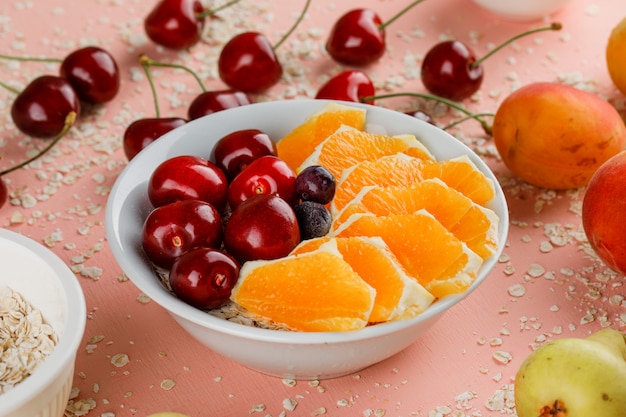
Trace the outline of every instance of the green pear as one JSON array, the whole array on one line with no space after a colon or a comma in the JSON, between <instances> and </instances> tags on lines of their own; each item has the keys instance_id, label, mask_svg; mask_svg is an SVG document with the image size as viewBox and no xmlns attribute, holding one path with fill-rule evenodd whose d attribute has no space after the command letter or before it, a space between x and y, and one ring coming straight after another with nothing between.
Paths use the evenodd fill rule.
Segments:
<instances>
[{"instance_id":1,"label":"green pear","mask_svg":"<svg viewBox=\"0 0 626 417\"><path fill-rule=\"evenodd\" d=\"M532 352L520 366L514 382L515 402L518 417L588 417L592 416L615 417L626 417L626 334L609 328L598 331L586 338L562 338L551 341Z\"/></svg>"}]
</instances>

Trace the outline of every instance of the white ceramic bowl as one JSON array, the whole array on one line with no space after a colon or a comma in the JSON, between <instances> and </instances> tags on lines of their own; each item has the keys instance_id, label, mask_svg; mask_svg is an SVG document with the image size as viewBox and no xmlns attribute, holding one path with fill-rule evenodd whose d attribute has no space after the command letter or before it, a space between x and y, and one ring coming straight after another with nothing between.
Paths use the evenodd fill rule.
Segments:
<instances>
[{"instance_id":1,"label":"white ceramic bowl","mask_svg":"<svg viewBox=\"0 0 626 417\"><path fill-rule=\"evenodd\" d=\"M510 20L521 21L529 21L541 19L550 15L563 8L571 0L473 0L475 3L494 14Z\"/></svg>"},{"instance_id":2,"label":"white ceramic bowl","mask_svg":"<svg viewBox=\"0 0 626 417\"><path fill-rule=\"evenodd\" d=\"M46 247L20 234L4 229L0 229L0 287L7 286L22 296L24 300L42 313L44 321L51 325L60 337L54 350L32 374L10 390L0 395L0 417L59 417L63 416L73 383L74 368L77 351L83 336L86 322L86 308L83 292L75 276L66 264L56 255Z\"/></svg>"},{"instance_id":3,"label":"white ceramic bowl","mask_svg":"<svg viewBox=\"0 0 626 417\"><path fill-rule=\"evenodd\" d=\"M280 138L320 109L327 102L323 100L292 100L253 104L219 112L191 122L170 132L152 144L134 158L119 176L111 192L106 209L106 230L111 249L120 266L137 287L168 311L178 323L200 342L216 352L248 367L270 375L302 379L319 379L335 377L352 373L394 355L414 342L448 310L467 296L483 282L496 263L505 242L508 230L508 213L504 195L493 174L481 159L468 148L446 132L402 113L379 107L351 103L367 108L367 123L384 126L389 134L414 133L440 160L466 154L496 185L496 196L490 206L500 217L499 237L501 244L498 253L486 261L478 277L468 291L436 302L423 313L413 319L382 324L351 332L290 332L254 328L220 319L190 306L179 300L162 286L142 251L140 238L143 221L152 208L147 197L147 182L151 172L161 162L176 155L191 154L209 157L216 140L235 130L250 128L261 129L274 138Z\"/></svg>"}]
</instances>

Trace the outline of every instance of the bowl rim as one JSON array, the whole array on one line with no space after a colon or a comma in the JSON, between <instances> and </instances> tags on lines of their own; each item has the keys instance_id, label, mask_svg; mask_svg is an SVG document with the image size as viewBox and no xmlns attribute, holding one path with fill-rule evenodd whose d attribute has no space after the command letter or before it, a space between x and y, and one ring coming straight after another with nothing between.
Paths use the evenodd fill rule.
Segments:
<instances>
[{"instance_id":1,"label":"bowl rim","mask_svg":"<svg viewBox=\"0 0 626 417\"><path fill-rule=\"evenodd\" d=\"M66 321L63 331L59 336L58 342L53 351L41 365L37 367L34 373L22 381L9 391L0 395L0 410L5 413L17 410L29 400L37 396L47 387L55 382L62 371L69 366L74 366L76 354L83 337L86 324L86 305L84 293L75 275L64 261L50 249L23 234L0 227L0 239L5 239L28 250L34 255L40 258L54 270L67 301ZM57 381L60 386L62 381Z\"/></svg>"},{"instance_id":2,"label":"bowl rim","mask_svg":"<svg viewBox=\"0 0 626 417\"><path fill-rule=\"evenodd\" d=\"M487 277L493 269L504 249L509 227L508 208L504 193L494 174L484 161L466 145L450 134L437 127L397 111L380 106L361 103L332 100L310 99L287 99L255 103L220 111L189 122L167 133L149 145L132 159L119 175L111 190L105 211L105 226L110 248L119 265L136 287L147 295L174 317L188 321L200 326L233 336L259 341L305 345L350 342L384 336L416 325L439 315L471 294ZM467 290L460 294L450 295L438 300L417 316L406 320L393 321L365 327L354 331L340 332L296 332L259 328L232 322L197 309L183 302L170 293L155 279L153 283L132 277L133 266L119 241L118 220L114 217L124 202L119 200L119 192L127 177L133 175L133 171L146 164L154 152L164 154L189 130L199 125L214 121L228 115L238 119L245 119L247 113L259 109L280 114L280 109L286 106L299 105L312 108L310 115L318 108L333 102L339 104L362 108L392 118L404 118L418 124L430 134L444 136L457 143L460 155L467 155L478 168L493 181L495 192L492 202L498 202L502 207L499 217L499 226L498 231L499 245L496 253L484 261L478 276ZM154 292L156 282L160 290ZM299 123L294 122L293 128Z\"/></svg>"}]
</instances>

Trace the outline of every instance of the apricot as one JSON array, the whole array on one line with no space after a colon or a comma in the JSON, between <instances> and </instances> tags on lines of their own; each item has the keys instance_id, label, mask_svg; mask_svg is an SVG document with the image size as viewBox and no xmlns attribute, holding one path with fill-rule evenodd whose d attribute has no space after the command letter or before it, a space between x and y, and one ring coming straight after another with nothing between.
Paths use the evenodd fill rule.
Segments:
<instances>
[{"instance_id":1,"label":"apricot","mask_svg":"<svg viewBox=\"0 0 626 417\"><path fill-rule=\"evenodd\" d=\"M595 95L563 84L544 82L530 83L518 89L505 98L496 111L493 124L493 139L502 160L512 173L529 183L539 187L554 189L565 189L582 187L586 184L599 166L626 146L626 127L617 110L606 101Z\"/></svg>"},{"instance_id":2,"label":"apricot","mask_svg":"<svg viewBox=\"0 0 626 417\"><path fill-rule=\"evenodd\" d=\"M620 273L626 274L626 151L622 151L611 158L601 165L591 178L585 191L582 208L582 225L591 247L607 266Z\"/></svg>"},{"instance_id":3,"label":"apricot","mask_svg":"<svg viewBox=\"0 0 626 417\"><path fill-rule=\"evenodd\" d=\"M608 72L615 86L624 94L626 94L626 18L624 18L614 27L610 34L606 48L605 54Z\"/></svg>"}]
</instances>

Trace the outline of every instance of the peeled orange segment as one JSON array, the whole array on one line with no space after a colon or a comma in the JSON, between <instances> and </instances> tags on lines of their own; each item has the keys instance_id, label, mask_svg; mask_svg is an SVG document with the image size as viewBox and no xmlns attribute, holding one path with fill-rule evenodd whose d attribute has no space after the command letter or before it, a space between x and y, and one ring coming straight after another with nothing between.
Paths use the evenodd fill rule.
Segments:
<instances>
[{"instance_id":1,"label":"peeled orange segment","mask_svg":"<svg viewBox=\"0 0 626 417\"><path fill-rule=\"evenodd\" d=\"M362 188L367 186L376 185L383 187L402 185L407 185L424 180L422 172L424 165L432 164L433 162L409 156L400 152L399 154L384 156L373 161L364 161L356 164L344 170L341 176L338 180L335 195L331 205L331 211L334 216L351 200L355 197Z\"/></svg>"},{"instance_id":2,"label":"peeled orange segment","mask_svg":"<svg viewBox=\"0 0 626 417\"><path fill-rule=\"evenodd\" d=\"M299 171L311 165L321 165L327 169L338 179L346 168L363 161L371 161L387 155L391 155L402 152L408 155L434 161L434 157L422 143L413 135L390 136L379 134L374 134L346 126L342 126L317 146L313 152L299 167Z\"/></svg>"},{"instance_id":3,"label":"peeled orange segment","mask_svg":"<svg viewBox=\"0 0 626 417\"><path fill-rule=\"evenodd\" d=\"M239 279L231 294L231 300L255 315L267 318L295 330L304 331L345 331L359 329L367 325L374 303L376 291L361 278L342 257L337 250L321 249L297 256L292 255L274 260L246 262L241 269Z\"/></svg>"},{"instance_id":4,"label":"peeled orange segment","mask_svg":"<svg viewBox=\"0 0 626 417\"><path fill-rule=\"evenodd\" d=\"M495 192L495 188L492 180L485 176L466 155L432 164L424 167L423 174L424 178L438 178L453 188L459 191L476 203L484 206L493 199Z\"/></svg>"},{"instance_id":5,"label":"peeled orange segment","mask_svg":"<svg viewBox=\"0 0 626 417\"><path fill-rule=\"evenodd\" d=\"M434 216L445 228L466 244L472 250L484 259L494 254L497 249L497 232L499 220L497 215L491 210L477 204L467 197L440 180L435 178L404 186L381 187L377 186L364 187L337 215L333 221L332 227L334 231L353 214L360 213L369 213L379 216L391 214L407 214L424 209Z\"/></svg>"},{"instance_id":6,"label":"peeled orange segment","mask_svg":"<svg viewBox=\"0 0 626 417\"><path fill-rule=\"evenodd\" d=\"M370 285L377 291L374 306L369 319L370 323L379 323L388 321L413 317L422 312L434 301L434 296L424 289L414 278L409 276L381 237L354 237L338 238L325 237L304 241L294 249L293 254L304 253L326 247L328 245L334 245L341 254L344 260Z\"/></svg>"},{"instance_id":7,"label":"peeled orange segment","mask_svg":"<svg viewBox=\"0 0 626 417\"><path fill-rule=\"evenodd\" d=\"M380 236L385 242L409 274L417 279L417 281L437 298L465 291L475 279L482 264L482 258L471 250L461 241L443 227L434 217L424 210L408 214L394 214L386 216L377 216L370 214L354 214L332 234L337 237L360 236Z\"/></svg>"},{"instance_id":8,"label":"peeled orange segment","mask_svg":"<svg viewBox=\"0 0 626 417\"><path fill-rule=\"evenodd\" d=\"M312 115L303 123L295 128L289 133L277 142L277 155L283 160L295 171L310 154L314 151L315 147L319 144L343 125L349 126L357 129L362 130L365 124L366 113L365 109L353 107L337 103L328 103L319 111Z\"/></svg>"}]
</instances>

